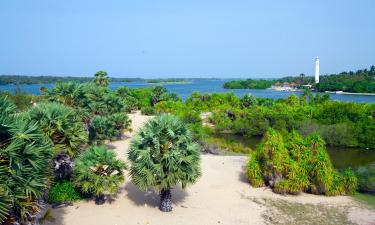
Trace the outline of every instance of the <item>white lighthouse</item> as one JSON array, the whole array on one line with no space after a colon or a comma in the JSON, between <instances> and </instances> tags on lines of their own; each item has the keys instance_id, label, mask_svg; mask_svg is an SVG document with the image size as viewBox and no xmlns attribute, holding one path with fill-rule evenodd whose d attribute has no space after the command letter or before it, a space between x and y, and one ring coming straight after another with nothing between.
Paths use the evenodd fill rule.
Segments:
<instances>
[{"instance_id":1,"label":"white lighthouse","mask_svg":"<svg viewBox=\"0 0 375 225\"><path fill-rule=\"evenodd\" d=\"M317 56L315 60L315 82L316 84L319 83L320 70L320 66L319 57Z\"/></svg>"}]
</instances>

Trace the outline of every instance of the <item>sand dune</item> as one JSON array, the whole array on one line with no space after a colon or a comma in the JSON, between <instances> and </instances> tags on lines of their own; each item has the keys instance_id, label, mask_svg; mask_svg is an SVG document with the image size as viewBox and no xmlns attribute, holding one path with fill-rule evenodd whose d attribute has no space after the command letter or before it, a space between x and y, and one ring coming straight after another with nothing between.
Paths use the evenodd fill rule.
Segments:
<instances>
[{"instance_id":1,"label":"sand dune","mask_svg":"<svg viewBox=\"0 0 375 225\"><path fill-rule=\"evenodd\" d=\"M203 225L232 224L314 224L309 218L309 213L298 212L304 207L312 207L319 215L310 215L318 219L315 224L320 224L324 216L328 216L325 224L343 224L353 222L361 224L375 224L375 212L359 204L349 197L344 196L330 197L307 194L303 194L296 196L283 196L273 193L269 188L253 188L244 180L243 167L246 162L246 156L224 156L202 155L202 176L197 183L183 191L180 187L173 188L173 199L174 207L172 213L163 213L158 210L159 195L152 191L144 193L132 184L130 178L126 176L126 181L116 196L105 204L98 206L92 201L82 201L70 206L53 210L54 224L78 225L135 225L139 224L162 225L184 225L199 224ZM125 159L131 137L150 117L135 114L131 114L133 132L126 134L126 139L108 144L111 149L117 153L119 158ZM290 215L281 215L283 204L293 210ZM333 209L331 213L325 211Z\"/></svg>"}]
</instances>

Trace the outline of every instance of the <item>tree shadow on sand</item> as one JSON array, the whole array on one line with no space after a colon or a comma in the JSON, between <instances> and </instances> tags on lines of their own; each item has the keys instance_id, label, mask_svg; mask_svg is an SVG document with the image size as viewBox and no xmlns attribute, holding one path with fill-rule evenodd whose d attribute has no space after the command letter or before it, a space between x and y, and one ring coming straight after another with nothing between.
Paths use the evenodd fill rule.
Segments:
<instances>
[{"instance_id":1,"label":"tree shadow on sand","mask_svg":"<svg viewBox=\"0 0 375 225\"><path fill-rule=\"evenodd\" d=\"M159 193L153 190L150 190L146 192L144 192L130 182L128 182L125 186L124 188L127 192L127 197L132 201L138 206L143 206L146 204L153 207L158 207L159 205ZM172 200L173 204L177 204L183 202L184 198L188 195L181 187L176 187L172 189Z\"/></svg>"}]
</instances>

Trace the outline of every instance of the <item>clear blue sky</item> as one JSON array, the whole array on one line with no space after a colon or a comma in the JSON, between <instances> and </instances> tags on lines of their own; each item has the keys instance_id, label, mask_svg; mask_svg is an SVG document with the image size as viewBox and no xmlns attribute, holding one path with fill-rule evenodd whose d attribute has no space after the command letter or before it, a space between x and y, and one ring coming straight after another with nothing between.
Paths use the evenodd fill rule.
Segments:
<instances>
[{"instance_id":1,"label":"clear blue sky","mask_svg":"<svg viewBox=\"0 0 375 225\"><path fill-rule=\"evenodd\" d=\"M242 77L251 78L280 77L285 75L314 74L314 56L319 55L321 59L321 73L327 73L366 68L375 63L375 0L250 0L246 1L194 0L183 1L175 0L136 0L130 1L116 0L63 0L59 1L47 0L0 0L0 74L53 75L91 75L98 70L106 70L112 77Z\"/></svg>"}]
</instances>

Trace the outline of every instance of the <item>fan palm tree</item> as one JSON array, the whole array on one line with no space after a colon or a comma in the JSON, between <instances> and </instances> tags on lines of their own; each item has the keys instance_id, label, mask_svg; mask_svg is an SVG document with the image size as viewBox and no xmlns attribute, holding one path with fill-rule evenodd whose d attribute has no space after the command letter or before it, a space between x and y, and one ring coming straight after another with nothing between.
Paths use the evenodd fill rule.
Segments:
<instances>
[{"instance_id":1,"label":"fan palm tree","mask_svg":"<svg viewBox=\"0 0 375 225\"><path fill-rule=\"evenodd\" d=\"M39 211L38 200L42 195L49 181L51 159L53 154L51 141L39 130L37 125L33 122L12 114L15 110L15 106L2 97L0 100L0 203L0 223L7 218L11 217L19 222L29 221L35 219L35 214Z\"/></svg>"},{"instance_id":2,"label":"fan palm tree","mask_svg":"<svg viewBox=\"0 0 375 225\"><path fill-rule=\"evenodd\" d=\"M73 181L75 185L81 189L84 193L93 194L95 195L97 204L101 204L104 203L104 194L108 193L112 194L116 192L119 186L124 180L124 176L123 171L126 167L124 162L120 160L116 159L116 154L112 151L107 150L107 148L103 147L93 146L88 150L78 157L75 162Z\"/></svg>"},{"instance_id":3,"label":"fan palm tree","mask_svg":"<svg viewBox=\"0 0 375 225\"><path fill-rule=\"evenodd\" d=\"M131 143L130 149L128 154L128 158L131 163L130 173L133 183L141 189L145 191L151 187L153 187L160 192L160 210L164 212L172 211L172 203L171 188L180 183L184 189L189 184L194 183L200 175L200 157L198 145L192 141L192 135L185 124L177 117L171 115L163 114L156 117L146 124L134 138Z\"/></svg>"},{"instance_id":4,"label":"fan palm tree","mask_svg":"<svg viewBox=\"0 0 375 225\"><path fill-rule=\"evenodd\" d=\"M107 87L109 84L109 78L107 76L107 72L103 71L99 71L97 72L96 72L94 76L95 78L94 77L94 81L98 86Z\"/></svg>"},{"instance_id":5,"label":"fan palm tree","mask_svg":"<svg viewBox=\"0 0 375 225\"><path fill-rule=\"evenodd\" d=\"M57 83L56 83L55 87L49 90L47 89L44 91L43 96L50 101L55 102L57 102L71 107L75 107L79 105L79 103L83 96L82 86L74 82L59 82Z\"/></svg>"},{"instance_id":6,"label":"fan palm tree","mask_svg":"<svg viewBox=\"0 0 375 225\"><path fill-rule=\"evenodd\" d=\"M82 119L78 117L76 111L72 108L56 103L42 103L34 107L27 112L27 118L36 123L45 134L50 138L54 145L57 152L66 152L69 156L73 157L79 152L82 145L87 142L88 136L85 131L83 124Z\"/></svg>"}]
</instances>

